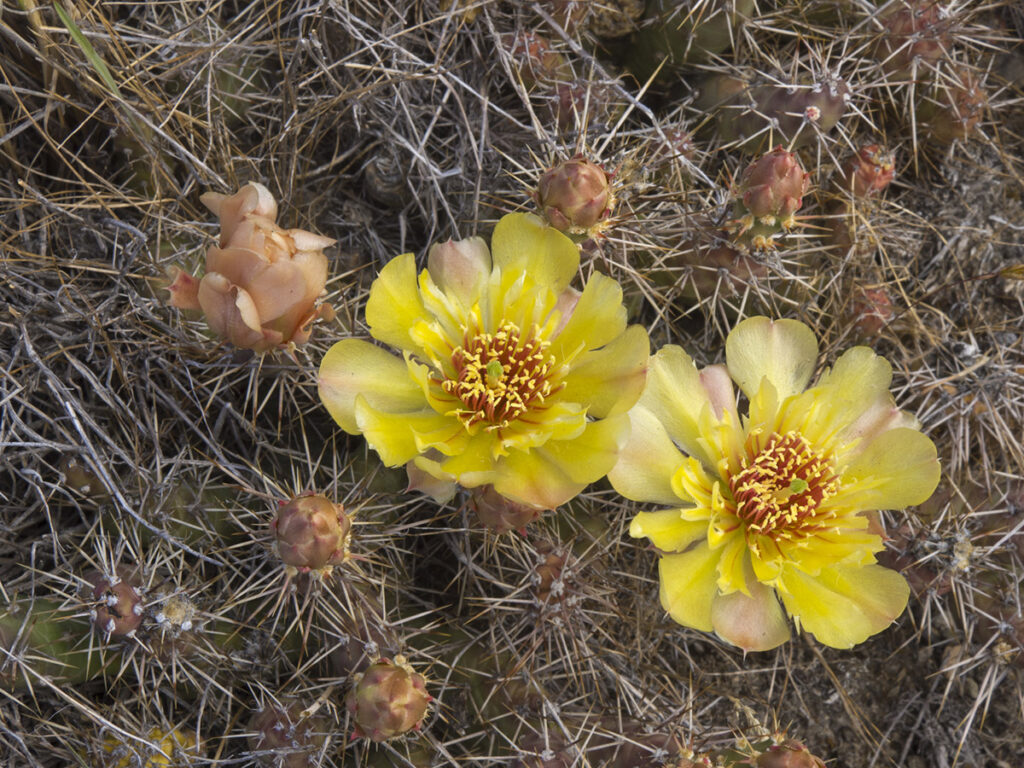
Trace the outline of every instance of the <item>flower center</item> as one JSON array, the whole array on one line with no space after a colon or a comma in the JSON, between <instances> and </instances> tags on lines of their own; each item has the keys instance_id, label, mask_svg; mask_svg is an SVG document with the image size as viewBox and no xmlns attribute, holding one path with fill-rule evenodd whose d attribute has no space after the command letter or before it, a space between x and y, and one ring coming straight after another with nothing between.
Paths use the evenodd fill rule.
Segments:
<instances>
[{"instance_id":1,"label":"flower center","mask_svg":"<svg viewBox=\"0 0 1024 768\"><path fill-rule=\"evenodd\" d=\"M553 385L550 379L556 360L547 352L550 342L539 339L539 328L535 325L524 338L517 325L505 321L494 334L479 333L471 337L466 333L463 345L452 351L452 362L456 376L440 382L442 389L462 402L463 407L454 412L467 428L479 422L487 423L487 430L505 427L536 404L542 404L547 397L562 388L563 384Z\"/></svg>"},{"instance_id":2,"label":"flower center","mask_svg":"<svg viewBox=\"0 0 1024 768\"><path fill-rule=\"evenodd\" d=\"M752 433L748 442L748 455L754 456L743 460L743 469L730 479L730 488L736 504L736 515L746 523L748 533L789 537L797 533L810 534L813 527L812 519L822 502L838 493L839 481L830 458L823 456L813 449L802 435L796 432L788 432L782 435L773 434L755 454L757 435Z\"/></svg>"}]
</instances>

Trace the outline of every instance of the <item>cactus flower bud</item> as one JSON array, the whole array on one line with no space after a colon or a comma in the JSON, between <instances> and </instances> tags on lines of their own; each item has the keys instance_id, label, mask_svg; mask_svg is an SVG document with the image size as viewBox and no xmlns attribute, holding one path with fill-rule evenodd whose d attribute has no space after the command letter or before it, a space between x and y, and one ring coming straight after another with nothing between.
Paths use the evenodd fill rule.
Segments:
<instances>
[{"instance_id":1,"label":"cactus flower bud","mask_svg":"<svg viewBox=\"0 0 1024 768\"><path fill-rule=\"evenodd\" d=\"M768 747L767 751L757 757L755 764L756 768L824 768L824 762L815 756L799 741L792 739L787 739L781 744Z\"/></svg>"},{"instance_id":2,"label":"cactus flower bud","mask_svg":"<svg viewBox=\"0 0 1024 768\"><path fill-rule=\"evenodd\" d=\"M320 316L330 314L330 308L316 306L327 280L327 259L323 252L334 240L299 229L284 230L275 223L277 204L270 192L262 185L251 182L231 196L208 192L201 197L202 202L220 219L221 231L219 245L208 249L205 275L199 279L174 268L174 281L166 288L171 294L170 305L183 309L202 310L212 331L235 346L261 352L290 343L301 344L308 340L311 323Z\"/></svg>"},{"instance_id":3,"label":"cactus flower bud","mask_svg":"<svg viewBox=\"0 0 1024 768\"><path fill-rule=\"evenodd\" d=\"M112 577L107 577L98 571L94 571L86 575L82 595L90 604L90 617L97 632L107 636L132 636L141 624L144 609L142 596L137 589L136 579L125 571L120 570Z\"/></svg>"},{"instance_id":4,"label":"cactus flower bud","mask_svg":"<svg viewBox=\"0 0 1024 768\"><path fill-rule=\"evenodd\" d=\"M894 176L894 162L892 154L876 144L870 144L861 148L857 154L852 156L845 161L841 169L840 178L843 188L849 191L854 197L863 198L873 196L888 186Z\"/></svg>"},{"instance_id":5,"label":"cactus flower bud","mask_svg":"<svg viewBox=\"0 0 1024 768\"><path fill-rule=\"evenodd\" d=\"M303 717L303 709L298 702L286 707L271 704L256 712L250 724L250 748L255 754L259 765L273 765L277 768L308 768L319 763L316 757L326 741L326 724L316 717Z\"/></svg>"},{"instance_id":6,"label":"cactus flower bud","mask_svg":"<svg viewBox=\"0 0 1024 768\"><path fill-rule=\"evenodd\" d=\"M348 696L347 707L355 723L354 738L366 737L376 742L384 741L420 728L431 700L423 676L415 672L402 656L396 656L394 662L383 658L372 665L359 677Z\"/></svg>"},{"instance_id":7,"label":"cactus flower bud","mask_svg":"<svg viewBox=\"0 0 1024 768\"><path fill-rule=\"evenodd\" d=\"M544 217L553 227L568 234L592 236L601 230L610 214L615 202L609 175L600 166L578 154L572 159L559 163L543 174L538 185L536 200Z\"/></svg>"},{"instance_id":8,"label":"cactus flower bud","mask_svg":"<svg viewBox=\"0 0 1024 768\"><path fill-rule=\"evenodd\" d=\"M542 510L534 506L513 501L497 493L490 484L471 489L470 505L476 514L479 521L483 526L499 534L515 530L521 531L540 516Z\"/></svg>"},{"instance_id":9,"label":"cactus flower bud","mask_svg":"<svg viewBox=\"0 0 1024 768\"><path fill-rule=\"evenodd\" d=\"M349 556L348 546L351 532L351 521L340 504L335 504L323 496L307 492L280 506L276 520L271 523L276 539L277 549L282 561L290 572L314 572L324 576L329 575L333 566L343 563Z\"/></svg>"},{"instance_id":10,"label":"cactus flower bud","mask_svg":"<svg viewBox=\"0 0 1024 768\"><path fill-rule=\"evenodd\" d=\"M796 155L779 146L762 156L747 166L733 190L737 230L737 236L749 238L756 247L771 247L770 237L782 230L788 231L796 225L794 213L802 206L802 198L809 188L809 175L803 170Z\"/></svg>"}]
</instances>

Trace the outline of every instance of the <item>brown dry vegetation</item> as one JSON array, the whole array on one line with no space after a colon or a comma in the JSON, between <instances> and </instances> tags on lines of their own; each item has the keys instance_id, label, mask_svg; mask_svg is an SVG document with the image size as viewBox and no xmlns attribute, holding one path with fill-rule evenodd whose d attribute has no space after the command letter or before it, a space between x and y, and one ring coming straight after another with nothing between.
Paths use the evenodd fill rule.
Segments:
<instances>
[{"instance_id":1,"label":"brown dry vegetation","mask_svg":"<svg viewBox=\"0 0 1024 768\"><path fill-rule=\"evenodd\" d=\"M287 765L535 765L671 765L689 746L710 752L784 728L834 767L1016 768L1024 763L1024 447L1024 282L1003 270L1023 263L1024 21L1018 4L959 2L946 6L939 53L906 76L881 62L882 15L870 2L760 1L722 53L665 70L652 84L621 73L636 38L602 42L584 22L566 30L549 3L473 1L477 15L410 0L65 3L67 23L49 3L19 0L0 13L0 766L102 765L105 752L155 741L152 728L191 734L199 745L174 757L179 765L248 765L253 714L273 702L315 709L318 749ZM898 624L852 651L833 650L802 636L774 652L748 655L669 621L658 604L655 558L626 532L634 508L602 483L530 526L525 536L482 531L460 498L445 508L405 491L405 476L336 428L316 396L316 366L334 340L364 333L363 306L376 270L395 254L488 230L502 213L531 209L530 192L547 165L578 151L614 170L619 205L605 238L584 248L584 271L601 270L622 282L633 321L647 326L654 346L680 342L702 363L722 361L724 337L739 317L756 314L803 319L822 339L823 365L853 343L868 343L893 363L895 396L937 443L944 476L935 497L919 509L889 512L889 565L904 569L916 592ZM339 313L295 353L258 356L219 345L199 318L166 306L167 269L198 266L216 228L198 198L206 190L230 192L251 179L267 185L281 201L281 221L335 238L327 300ZM818 132L798 151L813 180L795 231L773 252L744 255L745 267L699 261L686 244L729 218L728 187L750 159L740 140L727 140L722 114L699 105L706 77L717 73L788 84L843 77L851 102L833 130ZM363 655L403 653L426 675L435 703L420 734L378 746L352 741L343 698ZM356 512L352 561L325 583L288 582L271 547L268 523L278 502L309 488ZM843 198L833 183L841 161L868 142L894 150L897 179L882 195L853 205L853 247L835 249L827 238ZM125 640L90 631L81 589L91 571L137 579L144 611L140 630ZM582 97L556 115L551 87L525 83L507 37L526 30L545 35L565 58ZM966 66L988 99L966 139L929 139L929 108L952 99ZM893 304L885 323L863 326L864 290L884 290ZM693 133L693 157L664 160L663 137L677 127ZM535 587L563 561L561 598L538 601ZM696 0L694 17L713 16L717 2Z\"/></svg>"}]
</instances>

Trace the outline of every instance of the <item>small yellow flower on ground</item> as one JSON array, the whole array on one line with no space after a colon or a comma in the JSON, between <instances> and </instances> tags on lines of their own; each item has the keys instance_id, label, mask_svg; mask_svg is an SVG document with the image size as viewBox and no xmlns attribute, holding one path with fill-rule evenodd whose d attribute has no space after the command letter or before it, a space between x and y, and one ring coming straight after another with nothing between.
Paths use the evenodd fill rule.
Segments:
<instances>
[{"instance_id":1,"label":"small yellow flower on ground","mask_svg":"<svg viewBox=\"0 0 1024 768\"><path fill-rule=\"evenodd\" d=\"M918 431L916 419L896 408L889 390L892 366L865 346L849 349L808 389L819 349L812 330L795 320L745 319L730 334L726 343L726 364L699 369L681 348L667 345L652 357L646 388L631 414L632 434L609 478L616 489L628 498L672 507L635 516L629 534L649 538L660 554L661 605L683 626L717 633L722 639L745 650L769 650L788 640L791 634L782 606L797 625L828 647L849 648L888 627L904 609L910 592L903 576L876 563L875 553L884 548L879 529L868 513L923 503L933 492L941 475L933 442ZM737 411L733 380L749 401L749 413L742 418Z\"/></svg>"},{"instance_id":2,"label":"small yellow flower on ground","mask_svg":"<svg viewBox=\"0 0 1024 768\"><path fill-rule=\"evenodd\" d=\"M531 214L510 214L501 219L494 230L491 252L480 237L434 246L418 279L413 254L400 255L385 266L372 287L365 314L372 337L401 351L401 358L365 340L347 339L336 344L325 357L320 368L320 396L336 422L350 434L362 434L389 467L407 464L413 476L443 481L429 487L436 499L454 493L455 482L467 488L489 485L501 496L545 510L563 503L609 472L629 431L628 411L642 392L649 351L647 332L640 326L627 326L620 285L602 274L593 274L581 293L568 286L579 267L579 251L569 239Z\"/></svg>"}]
</instances>

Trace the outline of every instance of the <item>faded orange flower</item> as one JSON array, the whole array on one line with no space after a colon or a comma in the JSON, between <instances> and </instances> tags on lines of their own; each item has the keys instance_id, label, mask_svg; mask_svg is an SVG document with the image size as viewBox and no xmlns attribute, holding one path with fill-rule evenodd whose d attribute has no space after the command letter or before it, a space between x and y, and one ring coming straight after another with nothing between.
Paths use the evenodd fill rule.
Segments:
<instances>
[{"instance_id":1,"label":"faded orange flower","mask_svg":"<svg viewBox=\"0 0 1024 768\"><path fill-rule=\"evenodd\" d=\"M313 319L331 313L329 306L317 306L317 300L324 292L327 276L327 261L323 249L333 244L334 240L300 229L284 230L276 224L277 204L268 189L252 181L230 196L209 192L200 197L202 201L221 221L220 245L209 247L205 274L199 279L175 268L173 281L169 287L171 305L183 309L201 309L213 333L236 346L262 352L290 343L301 344L308 340Z\"/></svg>"}]
</instances>

